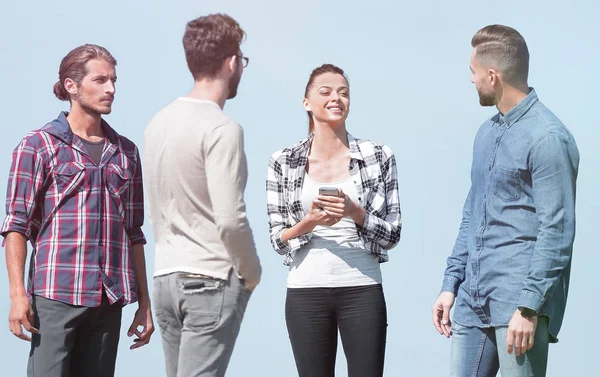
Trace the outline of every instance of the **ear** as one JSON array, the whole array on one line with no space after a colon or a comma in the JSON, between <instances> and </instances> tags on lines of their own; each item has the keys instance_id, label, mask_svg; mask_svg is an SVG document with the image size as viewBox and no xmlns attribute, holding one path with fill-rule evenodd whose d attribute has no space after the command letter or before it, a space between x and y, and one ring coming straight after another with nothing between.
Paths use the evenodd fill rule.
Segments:
<instances>
[{"instance_id":1,"label":"ear","mask_svg":"<svg viewBox=\"0 0 600 377\"><path fill-rule=\"evenodd\" d=\"M239 59L238 56L234 55L225 60L229 71L231 72L235 72L238 62Z\"/></svg>"},{"instance_id":2,"label":"ear","mask_svg":"<svg viewBox=\"0 0 600 377\"><path fill-rule=\"evenodd\" d=\"M305 110L309 112L312 111L311 108L310 104L307 98L304 98L303 101L303 106Z\"/></svg>"},{"instance_id":3,"label":"ear","mask_svg":"<svg viewBox=\"0 0 600 377\"><path fill-rule=\"evenodd\" d=\"M73 80L69 78L65 79L63 86L69 94L73 95L77 94L77 83Z\"/></svg>"},{"instance_id":4,"label":"ear","mask_svg":"<svg viewBox=\"0 0 600 377\"><path fill-rule=\"evenodd\" d=\"M488 71L488 75L489 83L493 86L495 86L499 84L499 77L498 72L494 69L489 69Z\"/></svg>"}]
</instances>

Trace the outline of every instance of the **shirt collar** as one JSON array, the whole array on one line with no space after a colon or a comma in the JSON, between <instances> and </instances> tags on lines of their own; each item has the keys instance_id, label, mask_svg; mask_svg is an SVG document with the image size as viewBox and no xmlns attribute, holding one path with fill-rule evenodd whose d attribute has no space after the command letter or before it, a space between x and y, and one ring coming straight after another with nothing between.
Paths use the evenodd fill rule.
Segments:
<instances>
[{"instance_id":1,"label":"shirt collar","mask_svg":"<svg viewBox=\"0 0 600 377\"><path fill-rule=\"evenodd\" d=\"M347 133L348 143L349 143L350 155L351 159L364 160L363 156L358 145L358 141L349 133ZM301 156L306 156L313 138L314 138L314 132L311 132L307 138L300 142L292 152L292 154L297 154Z\"/></svg>"},{"instance_id":2,"label":"shirt collar","mask_svg":"<svg viewBox=\"0 0 600 377\"><path fill-rule=\"evenodd\" d=\"M74 135L67 120L68 112L60 112L57 118L42 128L42 130L51 134L59 138L65 142L70 145L73 143L73 137ZM114 144L118 144L118 135L115 130L110 127L107 122L101 119L101 126L105 137L110 143Z\"/></svg>"},{"instance_id":3,"label":"shirt collar","mask_svg":"<svg viewBox=\"0 0 600 377\"><path fill-rule=\"evenodd\" d=\"M531 107L538 101L538 97L534 89L535 88L530 88L529 94L520 102L513 108L504 115L500 114L498 119L500 124L505 123L508 129L515 123L524 115L528 112Z\"/></svg>"}]
</instances>

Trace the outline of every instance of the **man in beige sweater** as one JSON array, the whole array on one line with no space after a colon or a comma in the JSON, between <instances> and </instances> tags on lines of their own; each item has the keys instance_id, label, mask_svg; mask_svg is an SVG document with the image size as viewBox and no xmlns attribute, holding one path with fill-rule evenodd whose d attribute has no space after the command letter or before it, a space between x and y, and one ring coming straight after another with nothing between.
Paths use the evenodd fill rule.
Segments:
<instances>
[{"instance_id":1,"label":"man in beige sweater","mask_svg":"<svg viewBox=\"0 0 600 377\"><path fill-rule=\"evenodd\" d=\"M236 21L227 15L213 14L190 21L187 25L183 41L188 66L194 78L194 88L187 96L179 98L157 113L145 130L144 170L150 217L154 232L156 253L153 295L157 320L161 329L168 377L185 376L224 376L252 290L260 282L261 268L250 227L246 215L243 195L247 179L247 165L243 145L243 129L222 111L227 99L234 98L245 66L249 60L241 54L240 46L245 34Z\"/></svg>"}]
</instances>

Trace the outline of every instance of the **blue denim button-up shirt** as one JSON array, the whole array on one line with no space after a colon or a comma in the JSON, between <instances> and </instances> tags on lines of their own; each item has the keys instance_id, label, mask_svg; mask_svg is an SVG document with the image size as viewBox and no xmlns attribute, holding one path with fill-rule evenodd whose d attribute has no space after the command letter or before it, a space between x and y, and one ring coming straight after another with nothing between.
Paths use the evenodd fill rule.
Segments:
<instances>
[{"instance_id":1,"label":"blue denim button-up shirt","mask_svg":"<svg viewBox=\"0 0 600 377\"><path fill-rule=\"evenodd\" d=\"M448 259L442 290L456 294L454 321L465 326L485 327L506 326L518 306L530 308L550 319L549 331L555 342L561 326L567 298L572 250L575 232L575 196L579 154L574 138L558 118L539 101L535 91L531 89L526 98L504 115L497 114L481 125L474 143L471 176L471 187L464 206L462 223L452 254Z\"/></svg>"}]
</instances>

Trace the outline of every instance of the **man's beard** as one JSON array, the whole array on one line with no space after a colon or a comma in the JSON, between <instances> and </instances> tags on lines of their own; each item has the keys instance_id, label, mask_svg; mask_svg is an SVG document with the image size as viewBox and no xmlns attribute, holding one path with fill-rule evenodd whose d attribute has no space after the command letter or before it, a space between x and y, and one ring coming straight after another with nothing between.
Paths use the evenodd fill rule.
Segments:
<instances>
[{"instance_id":1,"label":"man's beard","mask_svg":"<svg viewBox=\"0 0 600 377\"><path fill-rule=\"evenodd\" d=\"M240 69L239 74L236 71L236 74L230 78L228 88L228 95L227 99L233 99L237 94L238 87L241 80L242 72Z\"/></svg>"},{"instance_id":2,"label":"man's beard","mask_svg":"<svg viewBox=\"0 0 600 377\"><path fill-rule=\"evenodd\" d=\"M112 110L111 106L105 107L98 107L90 104L86 97L79 94L76 94L75 100L83 110L87 113L97 115L106 115L110 114Z\"/></svg>"},{"instance_id":3,"label":"man's beard","mask_svg":"<svg viewBox=\"0 0 600 377\"><path fill-rule=\"evenodd\" d=\"M479 89L477 90L479 97L479 101L481 106L495 106L496 104L496 100L493 92L489 93L485 93L479 90Z\"/></svg>"}]
</instances>

